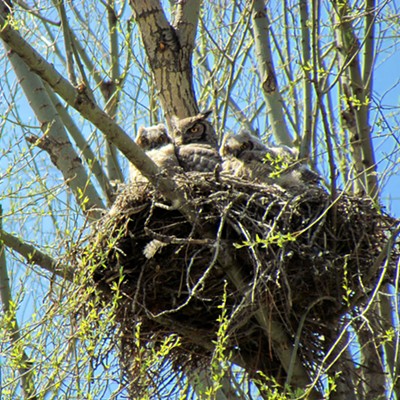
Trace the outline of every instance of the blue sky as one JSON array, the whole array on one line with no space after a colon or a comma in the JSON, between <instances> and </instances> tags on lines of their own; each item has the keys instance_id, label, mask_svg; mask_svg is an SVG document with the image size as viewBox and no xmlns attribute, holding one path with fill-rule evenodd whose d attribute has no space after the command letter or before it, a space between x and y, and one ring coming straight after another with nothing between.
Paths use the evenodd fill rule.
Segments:
<instances>
[{"instance_id":1,"label":"blue sky","mask_svg":"<svg viewBox=\"0 0 400 400\"><path fill-rule=\"evenodd\" d=\"M7 231L15 233L25 239L37 238L44 250L52 254L60 241L67 239L73 240L79 233L74 227L82 225L82 219L78 214L76 205L70 193L65 190L61 174L51 165L47 154L36 149L30 150L23 137L26 132L39 132L38 125L27 102L20 91L17 95L17 106L8 115L7 111L12 107L12 94L18 84L2 58L0 66L4 79L0 79L0 115L9 117L9 122L3 121L3 128L0 132L0 193L4 194L0 198L5 214L11 214L5 219L4 226ZM374 143L379 172L384 175L381 202L392 215L400 217L400 135L399 131L400 91L400 76L398 71L400 63L400 50L397 43L398 39L394 34L391 42L389 37L378 55L374 76L374 85L373 110L375 104L379 106L379 112L373 111L371 115L371 124L374 129ZM50 282L41 280L38 268L32 269L19 262L18 258L8 253L8 260L14 293L22 292L21 300L18 316L22 324L30 321L34 312L40 316L42 300L48 295ZM132 132L135 122L139 125L149 123L149 119L146 110L148 103L147 93L143 90L140 100L143 104L142 113L137 120L127 109L121 112L120 122L126 130ZM128 90L139 84L141 71L132 67ZM27 125L23 130L11 123L20 116ZM265 127L267 118L254 122L254 127ZM232 116L227 125L237 128L240 124ZM92 128L83 124L85 132L88 136L92 134ZM50 211L49 207L59 216L56 225ZM35 182L38 170L44 178L41 182ZM125 99L129 99L134 94L128 93ZM384 174L390 167L390 174ZM72 213L65 212L72 207ZM242 82L242 86L246 87L247 82ZM200 99L202 93L196 93Z\"/></svg>"}]
</instances>

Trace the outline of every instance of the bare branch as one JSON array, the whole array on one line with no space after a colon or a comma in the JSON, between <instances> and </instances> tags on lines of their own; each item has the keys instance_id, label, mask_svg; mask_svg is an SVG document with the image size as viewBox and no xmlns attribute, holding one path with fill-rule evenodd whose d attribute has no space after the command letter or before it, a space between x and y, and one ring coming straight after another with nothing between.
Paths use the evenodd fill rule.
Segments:
<instances>
[{"instance_id":1,"label":"bare branch","mask_svg":"<svg viewBox=\"0 0 400 400\"><path fill-rule=\"evenodd\" d=\"M97 157L90 147L87 141L83 136L73 119L62 104L57 96L50 90L47 91L63 123L66 128L83 155L90 169L94 175L102 190L107 199L108 205L110 205L114 196L113 191L108 178L105 173Z\"/></svg>"},{"instance_id":2,"label":"bare branch","mask_svg":"<svg viewBox=\"0 0 400 400\"><path fill-rule=\"evenodd\" d=\"M277 143L292 146L292 139L288 131L284 118L282 104L283 101L278 89L276 76L274 67L269 39L269 21L266 13L264 0L253 0L252 4L253 34L255 42L257 61L264 96L269 107L269 112L274 136Z\"/></svg>"},{"instance_id":3,"label":"bare branch","mask_svg":"<svg viewBox=\"0 0 400 400\"><path fill-rule=\"evenodd\" d=\"M117 146L120 151L125 155L130 162L142 172L145 177L167 197L175 208L179 209L193 221L194 214L187 205L184 195L172 180L161 176L158 168L154 163L143 151L124 131L119 125L94 103L90 96L86 92L85 88L75 88L49 63L21 37L19 33L11 28L4 18L0 15L0 25L3 27L0 31L0 36L29 66L34 71L54 89L67 103L78 111L87 119L103 132L106 138Z\"/></svg>"},{"instance_id":4,"label":"bare branch","mask_svg":"<svg viewBox=\"0 0 400 400\"><path fill-rule=\"evenodd\" d=\"M33 263L50 272L61 277L69 280L73 280L73 270L69 267L62 265L56 261L48 255L42 252L33 246L8 233L3 230L0 230L0 244L3 243L8 247L12 249L24 257L29 263Z\"/></svg>"},{"instance_id":5,"label":"bare branch","mask_svg":"<svg viewBox=\"0 0 400 400\"><path fill-rule=\"evenodd\" d=\"M311 61L311 51L310 30L307 24L310 17L306 0L301 0L300 3L301 28L302 38L302 59L304 79L303 80L304 93L303 101L304 105L302 118L303 122L303 131L300 148L300 158L308 159L310 154L312 134L312 99L311 72L309 68ZM314 68L316 68L317 54L318 49L317 46L317 39L319 24L318 20L315 15L311 18L313 25L312 29L313 39L313 58ZM318 2L313 2L313 12L317 13Z\"/></svg>"},{"instance_id":6,"label":"bare branch","mask_svg":"<svg viewBox=\"0 0 400 400\"><path fill-rule=\"evenodd\" d=\"M3 307L3 313L7 316L6 321L8 322L7 327L11 332L11 344L14 348L15 356L19 358L18 367L18 371L20 376L22 389L25 399L30 399L34 400L38 397L35 396L35 388L33 378L33 366L26 353L22 344L21 346L21 337L18 322L16 318L16 310L12 305L13 303L7 268L4 243L2 239L2 209L0 205L0 296Z\"/></svg>"},{"instance_id":7,"label":"bare branch","mask_svg":"<svg viewBox=\"0 0 400 400\"><path fill-rule=\"evenodd\" d=\"M16 53L9 52L9 58L19 79L25 94L29 100L34 111L38 119L42 125L41 127L44 134L43 138L46 138L56 145L52 150L53 151L52 160L58 169L62 172L65 182L72 190L76 199L82 210L95 219L100 216L99 210L105 207L94 186L92 185L85 169L79 157L76 153L67 136L61 121L57 113L48 96L41 80L27 68L25 64Z\"/></svg>"},{"instance_id":8,"label":"bare branch","mask_svg":"<svg viewBox=\"0 0 400 400\"><path fill-rule=\"evenodd\" d=\"M185 50L189 59L191 58L194 47L197 28L199 18L200 6L200 0L193 0L189 2L185 1L177 2L174 21L173 20L173 25L175 29L181 45Z\"/></svg>"},{"instance_id":9,"label":"bare branch","mask_svg":"<svg viewBox=\"0 0 400 400\"><path fill-rule=\"evenodd\" d=\"M105 110L112 118L116 118L120 94L119 88L117 87L120 77L120 63L119 54L118 31L118 19L113 6L114 1L108 0L106 9L108 18L111 60L111 82L106 87L113 90L102 90L104 96L107 102ZM106 150L105 152L107 164L107 169L110 180L118 180L123 182L124 178L118 160L117 151L114 145L108 141L106 141ZM104 88L105 84L101 86Z\"/></svg>"},{"instance_id":10,"label":"bare branch","mask_svg":"<svg viewBox=\"0 0 400 400\"><path fill-rule=\"evenodd\" d=\"M370 100L365 89L364 83L361 72L359 57L361 46L358 39L355 34L351 22L351 11L347 2L336 5L333 0L338 18L338 28L341 33L343 46L341 50L346 56L346 63L345 68L349 68L351 93L347 98L349 102L354 103L355 127L357 131L355 141L358 141L362 152L362 171L365 175L366 191L369 196L376 200L378 195L379 190L377 176L375 155L372 142L371 133L371 128L369 124L369 114Z\"/></svg>"}]
</instances>

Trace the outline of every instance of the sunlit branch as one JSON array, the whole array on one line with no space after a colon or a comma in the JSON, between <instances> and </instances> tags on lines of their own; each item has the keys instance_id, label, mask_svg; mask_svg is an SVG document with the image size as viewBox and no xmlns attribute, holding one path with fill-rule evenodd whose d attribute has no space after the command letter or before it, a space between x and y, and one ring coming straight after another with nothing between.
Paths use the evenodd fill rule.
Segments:
<instances>
[{"instance_id":1,"label":"sunlit branch","mask_svg":"<svg viewBox=\"0 0 400 400\"><path fill-rule=\"evenodd\" d=\"M118 19L114 7L114 0L108 0L106 5L109 32L110 50L111 76L111 82L103 82L101 87L103 95L107 103L106 104L105 110L112 118L116 118L120 95L119 81L120 77L120 62L118 36ZM111 142L107 141L106 142L105 152L108 176L110 180L118 180L122 182L124 181L123 173L119 164L117 154L117 150Z\"/></svg>"},{"instance_id":2,"label":"sunlit branch","mask_svg":"<svg viewBox=\"0 0 400 400\"><path fill-rule=\"evenodd\" d=\"M43 83L25 64L15 52L9 52L9 57L14 69L26 96L30 102L32 108L41 124L43 135L38 141L52 143L51 151L50 155L54 164L62 173L67 184L72 190L77 202L81 207L84 212L88 212L92 218L97 218L100 216L99 209L105 208L103 203L95 188L91 183L86 171L70 142L67 136L61 121L45 90Z\"/></svg>"},{"instance_id":3,"label":"sunlit branch","mask_svg":"<svg viewBox=\"0 0 400 400\"><path fill-rule=\"evenodd\" d=\"M284 118L282 104L283 101L277 86L277 82L269 39L269 22L266 13L264 0L253 0L252 4L253 34L255 42L255 46L259 73L264 96L267 103L274 137L278 144L282 144L292 146L292 139L288 131Z\"/></svg>"},{"instance_id":4,"label":"sunlit branch","mask_svg":"<svg viewBox=\"0 0 400 400\"><path fill-rule=\"evenodd\" d=\"M16 310L13 306L14 302L12 297L6 261L4 242L2 234L2 209L0 205L0 296L2 304L3 313L2 322L10 332L11 346L13 347L14 357L17 358L17 366L20 377L23 394L25 399L35 400L37 398L35 395L35 388L33 378L33 365L26 353L22 344L19 326L16 317Z\"/></svg>"},{"instance_id":5,"label":"sunlit branch","mask_svg":"<svg viewBox=\"0 0 400 400\"><path fill-rule=\"evenodd\" d=\"M89 144L70 115L55 94L54 94L51 89L47 91L63 123L72 138L80 150L89 168L94 175L102 190L107 200L108 205L111 204L114 196L113 191L108 178L105 173L97 157L91 149Z\"/></svg>"},{"instance_id":6,"label":"sunlit branch","mask_svg":"<svg viewBox=\"0 0 400 400\"><path fill-rule=\"evenodd\" d=\"M303 132L301 137L300 154L300 158L308 159L310 154L312 135L312 104L311 63L316 69L317 54L318 48L317 43L317 39L319 28L319 19L315 18L318 13L319 2L312 2L311 8L312 6L313 15L311 19L312 21L312 33L313 37L312 41L313 45L313 60L311 60L311 50L310 29L308 25L310 16L309 14L308 5L306 0L302 0L300 3L300 14L302 41L302 68L304 76L303 81L303 105L304 103L302 116L303 124Z\"/></svg>"},{"instance_id":7,"label":"sunlit branch","mask_svg":"<svg viewBox=\"0 0 400 400\"><path fill-rule=\"evenodd\" d=\"M185 47L189 57L191 57L195 43L195 40L199 18L200 6L200 0L193 0L189 2L184 1L182 2L176 2L176 6L173 24L182 47Z\"/></svg>"},{"instance_id":8,"label":"sunlit branch","mask_svg":"<svg viewBox=\"0 0 400 400\"><path fill-rule=\"evenodd\" d=\"M168 22L159 0L135 0L130 2L146 53L148 62L150 66L168 125L173 114L180 118L184 118L198 113L198 106L195 97L193 85L191 62L192 58L192 44L181 43L177 30ZM184 29L187 34L190 29L196 30L196 26L188 25L194 18L186 7L184 7L185 13L179 18L183 22L183 17L188 18L186 27L179 26L180 30Z\"/></svg>"},{"instance_id":9,"label":"sunlit branch","mask_svg":"<svg viewBox=\"0 0 400 400\"><path fill-rule=\"evenodd\" d=\"M348 3L338 5L337 10L339 21L338 28L341 33L344 47L342 49L346 55L346 66L349 70L351 92L347 96L349 102L353 103L354 113L357 132L356 140L358 141L362 152L362 170L365 175L366 192L372 199L377 200L379 190L377 176L377 169L371 135L371 130L368 119L369 115L370 99L365 89L360 66L359 54L361 47L358 39L355 34L349 14L351 12Z\"/></svg>"},{"instance_id":10,"label":"sunlit branch","mask_svg":"<svg viewBox=\"0 0 400 400\"><path fill-rule=\"evenodd\" d=\"M25 258L29 263L33 263L48 271L65 279L72 280L73 276L73 270L67 266L60 264L48 255L42 252L33 246L12 235L8 233L3 230L0 230L0 243L5 243L3 244L12 249Z\"/></svg>"},{"instance_id":11,"label":"sunlit branch","mask_svg":"<svg viewBox=\"0 0 400 400\"><path fill-rule=\"evenodd\" d=\"M68 77L70 81L73 85L77 85L78 83L75 73L74 66L74 61L72 44L71 29L70 29L66 12L63 1L53 1L53 2L58 9L60 16L64 42L66 58L66 64L68 73Z\"/></svg>"},{"instance_id":12,"label":"sunlit branch","mask_svg":"<svg viewBox=\"0 0 400 400\"><path fill-rule=\"evenodd\" d=\"M49 63L21 37L19 33L12 28L2 16L0 16L0 24L2 27L0 31L0 37L26 62L29 67L52 87L67 103L78 111L88 120L104 133L105 137L116 145L118 148L143 174L151 182L169 199L174 207L180 209L185 215L194 217L192 210L188 207L183 193L178 189L176 184L170 179L161 176L158 168L154 163L143 151L124 131L117 123L95 104L87 94L85 88L75 88L57 71L53 65Z\"/></svg>"}]
</instances>

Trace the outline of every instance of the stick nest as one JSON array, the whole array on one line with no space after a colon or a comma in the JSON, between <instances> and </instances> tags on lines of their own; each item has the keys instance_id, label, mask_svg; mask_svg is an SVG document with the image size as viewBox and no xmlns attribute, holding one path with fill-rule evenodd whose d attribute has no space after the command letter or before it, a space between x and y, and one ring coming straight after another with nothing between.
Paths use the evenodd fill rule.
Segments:
<instances>
[{"instance_id":1,"label":"stick nest","mask_svg":"<svg viewBox=\"0 0 400 400\"><path fill-rule=\"evenodd\" d=\"M89 247L97 263L92 278L105 299L111 300L113 283L122 281L120 288L122 296L118 308L117 319L124 334L125 354L132 355L135 323L141 322L141 340L154 346L173 332L181 338L181 345L173 351L179 365L193 365L212 356L223 301L228 315L228 348L247 369L260 370L276 377L280 372L279 362L271 348L271 341L255 318L256 311L263 308L272 321L279 321L291 339L300 334L299 353L305 362L316 362L329 344L326 339L340 318L355 306L361 304L379 281L390 281L400 249L393 247L385 251L395 220L377 210L370 200L340 193L334 202L322 188L315 187L300 193L290 193L277 186L263 186L225 176L201 173L176 175L175 180L186 195L187 201L196 211L196 223L189 223L178 210L171 210L162 195L150 185L124 187L110 211L95 225Z\"/></svg>"}]
</instances>

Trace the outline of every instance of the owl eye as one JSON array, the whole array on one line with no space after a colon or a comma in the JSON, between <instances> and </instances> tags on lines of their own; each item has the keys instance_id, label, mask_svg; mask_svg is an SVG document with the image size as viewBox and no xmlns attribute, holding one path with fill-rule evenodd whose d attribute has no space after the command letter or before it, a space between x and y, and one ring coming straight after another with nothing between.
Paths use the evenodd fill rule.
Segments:
<instances>
[{"instance_id":1,"label":"owl eye","mask_svg":"<svg viewBox=\"0 0 400 400\"><path fill-rule=\"evenodd\" d=\"M149 142L148 138L144 137L140 137L138 140L138 144L143 148L147 148L149 146Z\"/></svg>"},{"instance_id":2,"label":"owl eye","mask_svg":"<svg viewBox=\"0 0 400 400\"><path fill-rule=\"evenodd\" d=\"M242 152L243 151L248 150L252 150L254 146L253 142L249 141L248 142L244 142L241 147Z\"/></svg>"},{"instance_id":3,"label":"owl eye","mask_svg":"<svg viewBox=\"0 0 400 400\"><path fill-rule=\"evenodd\" d=\"M199 123L196 124L189 129L189 132L192 133L199 133L199 132L201 133L204 129L203 125Z\"/></svg>"}]
</instances>

